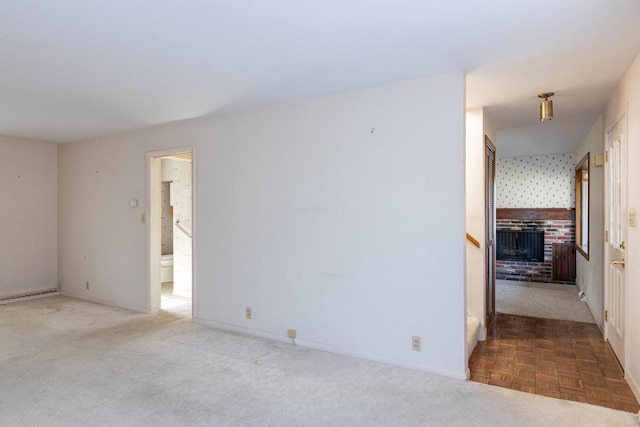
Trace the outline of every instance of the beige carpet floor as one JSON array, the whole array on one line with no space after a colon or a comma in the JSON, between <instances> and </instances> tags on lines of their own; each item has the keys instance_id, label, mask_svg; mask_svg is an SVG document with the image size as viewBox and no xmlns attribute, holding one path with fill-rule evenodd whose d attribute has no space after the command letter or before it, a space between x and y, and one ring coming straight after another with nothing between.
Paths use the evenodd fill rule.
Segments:
<instances>
[{"instance_id":1,"label":"beige carpet floor","mask_svg":"<svg viewBox=\"0 0 640 427\"><path fill-rule=\"evenodd\" d=\"M52 297L0 306L0 424L4 426L131 426L304 425L316 426L351 425L374 426L639 426L637 415L591 405L554 399L472 382L451 379L426 373L225 332L200 326L170 314L144 315L63 297Z\"/></svg>"},{"instance_id":2,"label":"beige carpet floor","mask_svg":"<svg viewBox=\"0 0 640 427\"><path fill-rule=\"evenodd\" d=\"M500 313L550 319L565 320L590 323L596 323L586 303L579 300L578 295L579 288L574 285L566 285L524 282L501 280L496 280L496 311Z\"/></svg>"}]
</instances>

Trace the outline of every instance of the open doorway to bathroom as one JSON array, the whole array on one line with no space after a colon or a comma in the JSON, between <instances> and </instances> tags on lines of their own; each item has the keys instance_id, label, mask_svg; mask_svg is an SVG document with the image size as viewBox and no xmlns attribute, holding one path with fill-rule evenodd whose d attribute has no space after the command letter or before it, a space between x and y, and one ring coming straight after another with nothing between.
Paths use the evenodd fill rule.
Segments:
<instances>
[{"instance_id":1,"label":"open doorway to bathroom","mask_svg":"<svg viewBox=\"0 0 640 427\"><path fill-rule=\"evenodd\" d=\"M160 310L180 317L193 318L193 229L193 149L189 149L148 153L149 177L149 199L148 208L149 226L148 230L149 258L149 308L152 313Z\"/></svg>"}]
</instances>

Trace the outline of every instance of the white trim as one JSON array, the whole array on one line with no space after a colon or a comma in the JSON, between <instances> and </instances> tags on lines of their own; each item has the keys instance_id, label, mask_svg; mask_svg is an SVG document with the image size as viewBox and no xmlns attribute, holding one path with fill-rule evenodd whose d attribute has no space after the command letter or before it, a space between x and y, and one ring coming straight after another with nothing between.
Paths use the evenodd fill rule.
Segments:
<instances>
[{"instance_id":1,"label":"white trim","mask_svg":"<svg viewBox=\"0 0 640 427\"><path fill-rule=\"evenodd\" d=\"M152 235L151 231L152 215L152 211L150 207L152 203L151 193L155 186L152 186L152 174L158 179L157 175L161 173L161 163L152 152L147 152L145 156L145 179L146 183L145 206L145 218L146 222L145 231L146 272L145 289L145 302L148 312L156 312L160 309L161 288L153 289L151 283L156 282L160 283L160 249L156 250L152 256L151 246ZM152 269L152 265L158 265L157 271Z\"/></svg>"},{"instance_id":2,"label":"white trim","mask_svg":"<svg viewBox=\"0 0 640 427\"><path fill-rule=\"evenodd\" d=\"M192 190L191 208L192 216L191 224L192 240L192 267L191 277L192 283L191 305L192 309L192 321L195 319L197 314L196 309L197 294L196 277L196 265L197 255L196 244L197 228L196 211L197 213L196 204L196 196L197 192L196 181L196 148L195 145L191 147L191 168Z\"/></svg>"},{"instance_id":3,"label":"white trim","mask_svg":"<svg viewBox=\"0 0 640 427\"><path fill-rule=\"evenodd\" d=\"M604 328L603 319L601 318L596 318L594 309L588 296L588 294L585 299L586 304L593 317L596 322L596 324L600 330L604 338Z\"/></svg>"},{"instance_id":4,"label":"white trim","mask_svg":"<svg viewBox=\"0 0 640 427\"><path fill-rule=\"evenodd\" d=\"M296 338L294 344L302 347L352 357L368 360L394 366L411 369L448 377L463 380L467 380L468 368L463 373L434 367L398 359L378 356L379 355L349 351L341 348L331 347L322 343L311 341L303 340ZM270 332L219 322L194 317L193 322L200 325L226 331L288 343L292 343L292 340L286 336L277 335Z\"/></svg>"},{"instance_id":5,"label":"white trim","mask_svg":"<svg viewBox=\"0 0 640 427\"><path fill-rule=\"evenodd\" d=\"M637 381L633 377L629 371L627 371L629 370L625 371L625 378L637 400L640 401L640 388Z\"/></svg>"},{"instance_id":6,"label":"white trim","mask_svg":"<svg viewBox=\"0 0 640 427\"><path fill-rule=\"evenodd\" d=\"M141 307L136 306L118 302L111 300L77 294L72 292L61 291L60 295L72 298L95 303L127 310L131 311L145 314L149 314L150 312L147 308Z\"/></svg>"},{"instance_id":7,"label":"white trim","mask_svg":"<svg viewBox=\"0 0 640 427\"><path fill-rule=\"evenodd\" d=\"M629 181L629 148L631 140L629 129L629 102L627 101L624 106L624 116L620 119L624 121L623 125L624 133L624 163L622 166L624 169L624 189L623 230L623 240L628 243L629 229L628 219L630 182ZM628 373L629 360L631 359L629 332L631 309L635 308L630 299L630 284L629 275L625 269L624 278L624 299L623 303L624 309L624 329L623 333L624 345L624 363L623 370ZM623 256L628 259L628 250L624 249ZM638 399L638 394L634 393ZM606 263L610 262L607 258ZM638 390L636 382L636 391Z\"/></svg>"},{"instance_id":8,"label":"white trim","mask_svg":"<svg viewBox=\"0 0 640 427\"><path fill-rule=\"evenodd\" d=\"M479 335L478 341L485 341L487 338L487 329L483 324Z\"/></svg>"}]
</instances>

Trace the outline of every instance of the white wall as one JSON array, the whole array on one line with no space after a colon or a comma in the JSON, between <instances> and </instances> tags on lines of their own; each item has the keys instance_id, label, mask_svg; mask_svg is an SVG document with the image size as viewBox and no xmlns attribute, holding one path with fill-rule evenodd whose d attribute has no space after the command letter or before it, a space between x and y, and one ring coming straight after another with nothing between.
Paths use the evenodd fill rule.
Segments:
<instances>
[{"instance_id":1,"label":"white wall","mask_svg":"<svg viewBox=\"0 0 640 427\"><path fill-rule=\"evenodd\" d=\"M60 274L64 292L143 310L148 308L145 285L145 226L140 220L141 209L130 209L126 200L135 195L144 201L146 151L188 145L196 146L195 250L196 322L285 340L288 327L298 329L297 344L427 370L461 378L465 378L464 129L464 75L452 74L307 100L213 119L188 121L94 141L64 145L60 150L61 257ZM411 351L411 336L422 336L422 352ZM244 319L246 306L253 307L253 320ZM91 278L93 287L87 292L83 283Z\"/></svg>"},{"instance_id":2,"label":"white wall","mask_svg":"<svg viewBox=\"0 0 640 427\"><path fill-rule=\"evenodd\" d=\"M580 252L576 251L576 283L586 294L588 305L596 321L601 329L603 328L604 314L604 227L604 167L594 167L593 162L594 156L603 153L604 149L602 120L600 116L576 152L576 162L578 162L589 152L591 160L589 183L590 188L589 201L589 261Z\"/></svg>"},{"instance_id":3,"label":"white wall","mask_svg":"<svg viewBox=\"0 0 640 427\"><path fill-rule=\"evenodd\" d=\"M640 188L637 184L640 180L640 124L640 56L634 62L605 108L603 123L603 129L606 134L623 114L628 106L628 184L628 208L640 211ZM626 265L627 295L626 316L626 365L625 376L629 382L637 398L640 399L640 311L637 306L640 301L640 265L637 261L640 257L640 229L628 227L627 234L627 247L625 256L628 261Z\"/></svg>"},{"instance_id":4,"label":"white wall","mask_svg":"<svg viewBox=\"0 0 640 427\"><path fill-rule=\"evenodd\" d=\"M497 133L494 126L493 121L487 111L483 109L483 131L486 136L488 136L491 141L495 146L497 142ZM498 155L498 151L496 151L496 155Z\"/></svg>"},{"instance_id":5,"label":"white wall","mask_svg":"<svg viewBox=\"0 0 640 427\"><path fill-rule=\"evenodd\" d=\"M486 111L482 108L475 108L466 110L466 231L480 242L480 249L468 241L466 246L467 268L466 278L467 288L467 310L480 320L482 333L481 339L484 339L486 327L485 322L485 304L486 286L485 282L486 272L484 259L486 246L485 232L486 228L485 215L485 134L495 144L495 131Z\"/></svg>"},{"instance_id":6,"label":"white wall","mask_svg":"<svg viewBox=\"0 0 640 427\"><path fill-rule=\"evenodd\" d=\"M146 229L141 217L144 212L145 188L145 153L147 146L136 139L136 133L99 141L60 145L58 150L59 218L58 224L59 280L63 293L100 302L112 304L140 311L146 311L146 298L148 291L146 285ZM129 207L129 201L133 197L141 203L137 208ZM86 281L91 282L88 290L85 286Z\"/></svg>"},{"instance_id":7,"label":"white wall","mask_svg":"<svg viewBox=\"0 0 640 427\"><path fill-rule=\"evenodd\" d=\"M0 218L2 241L0 248L0 297L48 289L57 288L57 146L53 144L0 136L0 177L1 189Z\"/></svg>"}]
</instances>

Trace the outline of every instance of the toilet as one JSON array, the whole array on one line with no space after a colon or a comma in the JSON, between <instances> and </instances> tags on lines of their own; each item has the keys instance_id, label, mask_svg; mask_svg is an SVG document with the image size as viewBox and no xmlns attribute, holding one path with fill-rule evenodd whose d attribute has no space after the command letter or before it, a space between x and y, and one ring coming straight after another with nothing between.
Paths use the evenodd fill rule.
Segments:
<instances>
[{"instance_id":1,"label":"toilet","mask_svg":"<svg viewBox=\"0 0 640 427\"><path fill-rule=\"evenodd\" d=\"M173 254L168 254L164 255L161 255L161 269L160 274L161 282L164 283L173 281Z\"/></svg>"}]
</instances>

